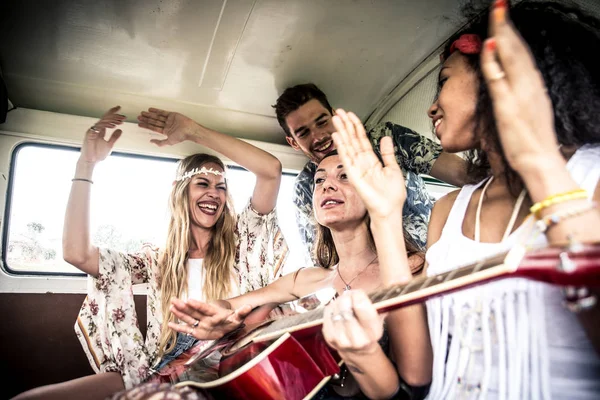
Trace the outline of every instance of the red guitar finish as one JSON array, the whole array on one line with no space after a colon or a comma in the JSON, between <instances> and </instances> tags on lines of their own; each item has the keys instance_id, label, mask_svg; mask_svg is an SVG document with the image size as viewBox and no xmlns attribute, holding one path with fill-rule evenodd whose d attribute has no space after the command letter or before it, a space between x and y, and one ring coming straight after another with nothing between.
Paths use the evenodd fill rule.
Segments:
<instances>
[{"instance_id":1,"label":"red guitar finish","mask_svg":"<svg viewBox=\"0 0 600 400\"><path fill-rule=\"evenodd\" d=\"M323 346L320 352L308 353L301 343L287 333L268 347L261 343L252 343L246 348L235 353L221 362L221 367L226 371L233 371L234 375L238 367L243 364L247 369L238 376L219 386L213 391L217 398L232 398L248 400L261 399L301 399L328 380L328 375L318 366L322 362L328 363L333 358L327 348ZM254 356L255 366L250 359L257 351L261 353Z\"/></svg>"},{"instance_id":2,"label":"red guitar finish","mask_svg":"<svg viewBox=\"0 0 600 400\"><path fill-rule=\"evenodd\" d=\"M209 391L217 398L238 399L279 399L298 400L312 397L335 374L339 373L339 357L328 348L321 334L323 307L305 313L247 326L208 346L204 341L183 354L149 379L181 385L190 385ZM438 275L414 279L406 285L396 285L371 293L370 297L379 312L384 312L458 290L502 278L513 277L523 277L555 284L600 287L600 244L568 249L552 248L526 252L522 249L516 248L506 253Z\"/></svg>"}]
</instances>

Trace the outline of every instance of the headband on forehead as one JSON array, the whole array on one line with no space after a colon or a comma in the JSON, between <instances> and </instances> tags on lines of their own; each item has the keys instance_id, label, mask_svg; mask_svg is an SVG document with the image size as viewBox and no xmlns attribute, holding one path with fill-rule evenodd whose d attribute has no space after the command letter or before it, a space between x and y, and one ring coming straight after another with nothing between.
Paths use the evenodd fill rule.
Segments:
<instances>
[{"instance_id":1,"label":"headband on forehead","mask_svg":"<svg viewBox=\"0 0 600 400\"><path fill-rule=\"evenodd\" d=\"M212 174L218 176L224 176L226 175L222 172L218 170L212 168L208 168L208 169L204 166L201 168L195 168L184 173L176 178L176 182L181 181L192 177L198 174L206 174L204 175Z\"/></svg>"},{"instance_id":2,"label":"headband on forehead","mask_svg":"<svg viewBox=\"0 0 600 400\"><path fill-rule=\"evenodd\" d=\"M451 44L448 56L458 50L460 53L468 55L480 54L482 49L482 40L478 35L474 34L463 34L456 40Z\"/></svg>"}]
</instances>

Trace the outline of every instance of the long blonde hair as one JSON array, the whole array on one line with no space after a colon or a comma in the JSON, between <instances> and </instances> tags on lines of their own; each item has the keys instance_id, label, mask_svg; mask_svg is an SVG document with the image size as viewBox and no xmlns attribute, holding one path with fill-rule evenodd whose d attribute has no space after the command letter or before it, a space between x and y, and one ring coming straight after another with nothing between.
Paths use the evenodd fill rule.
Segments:
<instances>
[{"instance_id":1,"label":"long blonde hair","mask_svg":"<svg viewBox=\"0 0 600 400\"><path fill-rule=\"evenodd\" d=\"M161 304L163 319L159 344L159 352L161 356L171 351L175 347L177 335L167 324L176 320L175 316L169 310L171 297L180 297L187 289L187 270L186 266L191 239L190 222L190 206L188 198L189 187L191 178L174 182L169 199L169 207L171 213L165 247L159 258L158 265L159 270L158 279L161 296ZM237 219L230 194L227 189L225 206L221 216L213 227L203 263L204 277L203 292L206 300L210 300L226 298L231 292L231 285L236 249L235 231ZM177 170L177 176L208 163L214 163L218 165L225 171L226 167L220 159L212 155L202 153L189 156L179 162Z\"/></svg>"}]
</instances>

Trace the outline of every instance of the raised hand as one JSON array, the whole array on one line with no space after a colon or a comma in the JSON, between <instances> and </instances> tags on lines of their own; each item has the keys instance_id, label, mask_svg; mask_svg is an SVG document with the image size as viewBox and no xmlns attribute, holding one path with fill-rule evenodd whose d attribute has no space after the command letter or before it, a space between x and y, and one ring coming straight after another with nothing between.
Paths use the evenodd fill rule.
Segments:
<instances>
[{"instance_id":1,"label":"raised hand","mask_svg":"<svg viewBox=\"0 0 600 400\"><path fill-rule=\"evenodd\" d=\"M332 137L349 179L361 197L367 208L371 217L375 216L385 218L402 209L406 196L406 190L402 172L395 158L392 139L388 136L381 139L380 149L384 165L377 158L367 137L362 123L354 113L338 109L333 119L336 130Z\"/></svg>"},{"instance_id":2,"label":"raised hand","mask_svg":"<svg viewBox=\"0 0 600 400\"><path fill-rule=\"evenodd\" d=\"M159 146L175 145L186 140L193 140L197 135L199 126L196 122L182 114L149 107L148 112L144 111L138 116L138 126L148 129L166 136L166 139L151 139L151 142Z\"/></svg>"},{"instance_id":3,"label":"raised hand","mask_svg":"<svg viewBox=\"0 0 600 400\"><path fill-rule=\"evenodd\" d=\"M191 299L184 302L174 297L171 301L171 310L177 318L186 325L169 322L168 326L175 331L191 335L200 340L213 339L219 339L224 335L239 327L243 322L245 318L252 310L250 306L243 306L236 310L232 310L221 306L217 303L211 304Z\"/></svg>"},{"instance_id":4,"label":"raised hand","mask_svg":"<svg viewBox=\"0 0 600 400\"><path fill-rule=\"evenodd\" d=\"M106 132L107 128L114 128L122 123L127 117L118 113L120 106L115 106L106 112L98 122L87 131L82 145L80 157L81 161L90 164L94 164L103 160L110 154L116 142L123 132L119 129L114 131L108 140L105 140Z\"/></svg>"},{"instance_id":5,"label":"raised hand","mask_svg":"<svg viewBox=\"0 0 600 400\"><path fill-rule=\"evenodd\" d=\"M543 78L527 45L509 20L506 0L496 0L490 14L489 33L490 38L486 40L481 56L481 66L493 104L497 127L502 145L508 162L513 169L522 174L533 168L543 168L551 163L564 163L559 151L554 128L554 117L552 104L547 92Z\"/></svg>"}]
</instances>

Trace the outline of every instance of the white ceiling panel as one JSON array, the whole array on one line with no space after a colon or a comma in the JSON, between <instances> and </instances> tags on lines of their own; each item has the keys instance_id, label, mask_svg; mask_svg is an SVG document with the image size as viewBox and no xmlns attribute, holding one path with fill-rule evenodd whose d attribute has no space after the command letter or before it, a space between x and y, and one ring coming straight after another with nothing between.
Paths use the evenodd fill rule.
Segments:
<instances>
[{"instance_id":1,"label":"white ceiling panel","mask_svg":"<svg viewBox=\"0 0 600 400\"><path fill-rule=\"evenodd\" d=\"M137 112L150 106L157 106L186 113L207 126L250 139L282 143L283 137L271 107L284 88L294 84L314 81L325 91L334 105L353 110L363 117L369 114L381 98L388 93L452 32L457 21L456 2L452 0L417 1L413 0L143 0L38 0L5 0L0 9L0 53L4 77L11 99L17 106L87 116L98 116L110 105L121 104L132 122Z\"/></svg>"}]
</instances>

